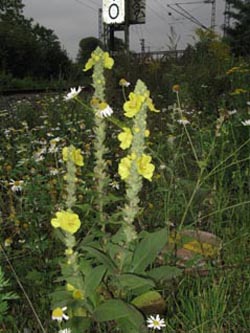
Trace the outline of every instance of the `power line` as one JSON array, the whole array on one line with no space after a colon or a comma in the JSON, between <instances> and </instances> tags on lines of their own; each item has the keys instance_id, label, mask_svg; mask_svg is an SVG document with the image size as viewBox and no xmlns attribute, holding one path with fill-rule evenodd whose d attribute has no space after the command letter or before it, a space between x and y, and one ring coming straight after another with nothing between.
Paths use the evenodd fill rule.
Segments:
<instances>
[{"instance_id":1,"label":"power line","mask_svg":"<svg viewBox=\"0 0 250 333\"><path fill-rule=\"evenodd\" d=\"M90 5L83 2L79 0L76 0L74 1L81 5L85 7L87 7L93 11L95 11L97 14L98 8L95 8L91 6Z\"/></svg>"}]
</instances>

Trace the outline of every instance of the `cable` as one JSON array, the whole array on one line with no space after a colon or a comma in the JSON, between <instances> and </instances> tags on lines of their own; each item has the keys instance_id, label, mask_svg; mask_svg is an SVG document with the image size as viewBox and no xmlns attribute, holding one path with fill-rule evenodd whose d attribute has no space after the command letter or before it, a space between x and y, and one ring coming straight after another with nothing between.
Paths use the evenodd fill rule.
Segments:
<instances>
[{"instance_id":1,"label":"cable","mask_svg":"<svg viewBox=\"0 0 250 333\"><path fill-rule=\"evenodd\" d=\"M83 2L79 0L75 0L77 3L85 7L87 7L92 10L96 12L97 14L98 8L95 8L89 5L90 4L83 3Z\"/></svg>"}]
</instances>

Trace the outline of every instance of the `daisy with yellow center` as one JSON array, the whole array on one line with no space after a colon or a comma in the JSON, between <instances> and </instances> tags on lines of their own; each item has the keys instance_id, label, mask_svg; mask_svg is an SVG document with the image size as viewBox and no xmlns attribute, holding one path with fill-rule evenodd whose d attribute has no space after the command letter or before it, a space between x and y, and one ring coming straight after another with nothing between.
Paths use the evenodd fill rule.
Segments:
<instances>
[{"instance_id":1,"label":"daisy with yellow center","mask_svg":"<svg viewBox=\"0 0 250 333\"><path fill-rule=\"evenodd\" d=\"M128 127L124 127L122 132L118 135L118 139L121 143L120 142L120 147L124 150L130 147L133 139L133 136L131 131Z\"/></svg>"},{"instance_id":2,"label":"daisy with yellow center","mask_svg":"<svg viewBox=\"0 0 250 333\"><path fill-rule=\"evenodd\" d=\"M155 330L160 330L164 327L166 327L164 319L163 318L162 320L158 314L154 317L155 316L150 316L147 320L147 327L150 328L151 328Z\"/></svg>"},{"instance_id":3,"label":"daisy with yellow center","mask_svg":"<svg viewBox=\"0 0 250 333\"><path fill-rule=\"evenodd\" d=\"M53 218L51 221L52 226L55 228L59 228L59 227L63 230L72 234L76 233L80 227L81 223L79 218L78 215L69 211L62 211L56 213L56 218Z\"/></svg>"},{"instance_id":4,"label":"daisy with yellow center","mask_svg":"<svg viewBox=\"0 0 250 333\"><path fill-rule=\"evenodd\" d=\"M120 86L125 87L129 87L130 86L130 82L126 81L123 77L121 80L120 78L119 84Z\"/></svg>"},{"instance_id":5,"label":"daisy with yellow center","mask_svg":"<svg viewBox=\"0 0 250 333\"><path fill-rule=\"evenodd\" d=\"M58 320L56 321L61 322L63 320L68 320L69 318L69 316L68 316L63 312L67 310L67 307L66 306L62 308L59 307L55 308L52 312L52 320Z\"/></svg>"},{"instance_id":6,"label":"daisy with yellow center","mask_svg":"<svg viewBox=\"0 0 250 333\"><path fill-rule=\"evenodd\" d=\"M113 113L113 111L111 107L105 102L102 102L98 104L98 111L97 113L99 117L103 118L110 117Z\"/></svg>"},{"instance_id":7,"label":"daisy with yellow center","mask_svg":"<svg viewBox=\"0 0 250 333\"><path fill-rule=\"evenodd\" d=\"M70 91L64 98L65 101L69 101L69 100L73 99L79 95L82 90L83 89L79 86L77 90L75 89L77 88L71 88Z\"/></svg>"},{"instance_id":8,"label":"daisy with yellow center","mask_svg":"<svg viewBox=\"0 0 250 333\"><path fill-rule=\"evenodd\" d=\"M63 156L63 159L66 163L70 158L74 163L74 164L78 166L82 166L84 165L82 153L81 155L81 149L77 149L73 146L69 146L71 147L64 147L62 152Z\"/></svg>"}]
</instances>

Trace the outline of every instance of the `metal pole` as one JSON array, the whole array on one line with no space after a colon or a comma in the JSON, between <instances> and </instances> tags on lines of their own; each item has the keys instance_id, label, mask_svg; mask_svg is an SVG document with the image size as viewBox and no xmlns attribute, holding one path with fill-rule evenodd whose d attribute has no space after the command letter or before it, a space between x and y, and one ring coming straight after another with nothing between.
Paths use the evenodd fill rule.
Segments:
<instances>
[{"instance_id":1,"label":"metal pole","mask_svg":"<svg viewBox=\"0 0 250 333\"><path fill-rule=\"evenodd\" d=\"M125 46L126 50L129 51L129 13L130 15L129 10L130 1L129 0L125 0L125 23L124 30Z\"/></svg>"}]
</instances>

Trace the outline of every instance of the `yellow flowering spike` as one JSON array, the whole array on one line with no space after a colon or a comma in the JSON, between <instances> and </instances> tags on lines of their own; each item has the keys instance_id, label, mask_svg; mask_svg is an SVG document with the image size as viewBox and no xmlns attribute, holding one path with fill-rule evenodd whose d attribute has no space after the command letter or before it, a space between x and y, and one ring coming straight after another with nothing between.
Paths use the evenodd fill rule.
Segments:
<instances>
[{"instance_id":1,"label":"yellow flowering spike","mask_svg":"<svg viewBox=\"0 0 250 333\"><path fill-rule=\"evenodd\" d=\"M129 101L125 102L123 106L123 108L125 112L125 116L129 118L131 118L133 117L139 112L145 97L131 92L129 95Z\"/></svg>"},{"instance_id":2,"label":"yellow flowering spike","mask_svg":"<svg viewBox=\"0 0 250 333\"><path fill-rule=\"evenodd\" d=\"M64 147L62 152L63 156L63 159L65 162L71 159L75 165L79 166L83 166L84 164L83 160L83 156L81 154L81 150L79 149L77 149L73 146L69 147Z\"/></svg>"},{"instance_id":3,"label":"yellow flowering spike","mask_svg":"<svg viewBox=\"0 0 250 333\"><path fill-rule=\"evenodd\" d=\"M150 181L152 180L152 178L155 167L152 163L150 163L152 159L151 156L143 154L137 161L137 169L139 174Z\"/></svg>"},{"instance_id":4,"label":"yellow flowering spike","mask_svg":"<svg viewBox=\"0 0 250 333\"><path fill-rule=\"evenodd\" d=\"M147 128L144 133L144 135L146 138L150 136L150 132Z\"/></svg>"},{"instance_id":5,"label":"yellow flowering spike","mask_svg":"<svg viewBox=\"0 0 250 333\"><path fill-rule=\"evenodd\" d=\"M56 212L56 218L53 218L51 221L52 226L55 228L59 228L59 227L65 231L69 232L69 233L73 234L79 230L81 223L77 214L67 211Z\"/></svg>"},{"instance_id":6,"label":"yellow flowering spike","mask_svg":"<svg viewBox=\"0 0 250 333\"><path fill-rule=\"evenodd\" d=\"M110 57L108 52L104 52L103 56L104 62L104 68L111 69L113 67L114 63L114 62L113 58Z\"/></svg>"},{"instance_id":7,"label":"yellow flowering spike","mask_svg":"<svg viewBox=\"0 0 250 333\"><path fill-rule=\"evenodd\" d=\"M99 62L103 62L104 69L105 68L110 69L113 67L114 61L109 55L108 52L103 52L99 47L94 51L93 51L90 58L87 62L83 71L87 71L91 69L93 66Z\"/></svg>"},{"instance_id":8,"label":"yellow flowering spike","mask_svg":"<svg viewBox=\"0 0 250 333\"><path fill-rule=\"evenodd\" d=\"M130 174L131 163L132 163L130 158L129 157L126 157L122 158L119 164L118 170L118 174L119 174L122 180L124 180L128 178Z\"/></svg>"},{"instance_id":9,"label":"yellow flowering spike","mask_svg":"<svg viewBox=\"0 0 250 333\"><path fill-rule=\"evenodd\" d=\"M130 147L132 142L133 136L130 129L126 127L124 127L122 132L118 135L118 139L121 143L120 142L120 147L124 150Z\"/></svg>"}]
</instances>

